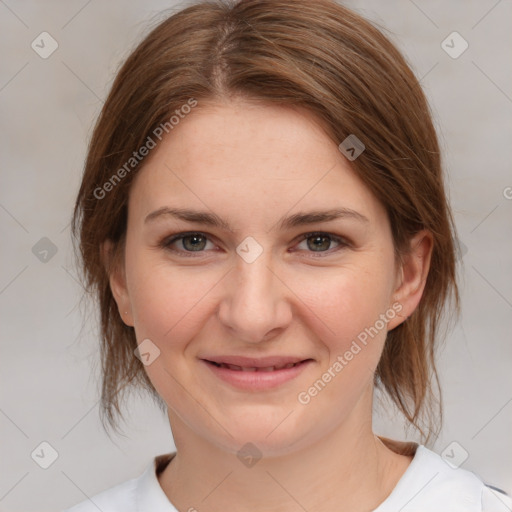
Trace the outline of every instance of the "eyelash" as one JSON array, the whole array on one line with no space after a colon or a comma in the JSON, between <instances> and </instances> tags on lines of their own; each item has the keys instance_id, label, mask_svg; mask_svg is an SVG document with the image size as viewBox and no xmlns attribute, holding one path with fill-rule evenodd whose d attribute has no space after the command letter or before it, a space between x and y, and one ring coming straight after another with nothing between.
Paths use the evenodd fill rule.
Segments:
<instances>
[{"instance_id":1,"label":"eyelash","mask_svg":"<svg viewBox=\"0 0 512 512\"><path fill-rule=\"evenodd\" d=\"M210 241L208 234L201 232L183 232L163 239L159 244L161 248L189 257L201 257L200 254L205 252L204 250L200 251L195 251L177 250L170 247L174 242L196 235L203 237ZM322 232L311 232L303 234L297 243L299 243L310 238L317 237L326 237L339 244L337 248L324 251L314 252L316 251L306 251L312 253L314 258L321 257L319 258L325 257L350 245L346 239L330 233ZM197 256L193 253L198 253Z\"/></svg>"}]
</instances>

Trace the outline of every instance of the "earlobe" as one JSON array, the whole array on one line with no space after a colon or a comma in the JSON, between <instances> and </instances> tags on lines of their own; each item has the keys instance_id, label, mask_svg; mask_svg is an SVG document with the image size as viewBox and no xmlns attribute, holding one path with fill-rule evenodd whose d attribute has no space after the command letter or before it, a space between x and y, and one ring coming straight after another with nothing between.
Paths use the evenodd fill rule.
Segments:
<instances>
[{"instance_id":1,"label":"earlobe","mask_svg":"<svg viewBox=\"0 0 512 512\"><path fill-rule=\"evenodd\" d=\"M131 311L131 305L127 288L126 283L124 264L120 261L116 261L113 244L110 240L106 240L101 246L100 252L103 265L109 277L109 282L111 291L118 308L121 318L126 325L133 326Z\"/></svg>"},{"instance_id":2,"label":"earlobe","mask_svg":"<svg viewBox=\"0 0 512 512\"><path fill-rule=\"evenodd\" d=\"M394 301L401 305L401 310L395 319L388 324L388 330L392 329L401 323L414 312L420 301L423 293L429 270L433 246L433 236L428 230L422 230L411 238L408 251L402 255L402 260L399 272L399 276L393 296Z\"/></svg>"}]
</instances>

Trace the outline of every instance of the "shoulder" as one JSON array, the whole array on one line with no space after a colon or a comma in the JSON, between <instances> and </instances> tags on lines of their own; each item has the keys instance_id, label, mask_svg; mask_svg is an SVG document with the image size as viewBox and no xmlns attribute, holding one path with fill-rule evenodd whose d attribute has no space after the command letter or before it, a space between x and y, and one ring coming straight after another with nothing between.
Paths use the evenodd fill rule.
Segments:
<instances>
[{"instance_id":1,"label":"shoulder","mask_svg":"<svg viewBox=\"0 0 512 512\"><path fill-rule=\"evenodd\" d=\"M512 511L512 498L501 490L489 485L486 485L483 490L482 495L482 512L503 512Z\"/></svg>"},{"instance_id":2,"label":"shoulder","mask_svg":"<svg viewBox=\"0 0 512 512\"><path fill-rule=\"evenodd\" d=\"M420 444L410 465L388 498L374 512L384 512L400 510L404 512L431 512L442 510L446 512L504 512L512 510L510 503L510 497L483 482L481 478L469 470L455 467L440 456Z\"/></svg>"},{"instance_id":3,"label":"shoulder","mask_svg":"<svg viewBox=\"0 0 512 512\"><path fill-rule=\"evenodd\" d=\"M62 512L127 512L152 511L177 512L175 507L169 502L158 481L158 475L166 466L174 456L176 452L155 456L140 476L126 481L97 494Z\"/></svg>"}]
</instances>

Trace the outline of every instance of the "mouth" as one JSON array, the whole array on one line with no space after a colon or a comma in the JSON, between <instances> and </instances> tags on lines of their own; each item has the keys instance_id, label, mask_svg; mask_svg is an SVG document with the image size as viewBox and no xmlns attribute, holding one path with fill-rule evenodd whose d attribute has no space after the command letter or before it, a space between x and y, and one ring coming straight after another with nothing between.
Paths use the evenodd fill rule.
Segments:
<instances>
[{"instance_id":1,"label":"mouth","mask_svg":"<svg viewBox=\"0 0 512 512\"><path fill-rule=\"evenodd\" d=\"M228 356L212 358L200 359L210 370L213 375L217 378L233 387L247 391L261 391L278 387L295 378L314 362L312 358L304 359L293 357L247 358Z\"/></svg>"},{"instance_id":2,"label":"mouth","mask_svg":"<svg viewBox=\"0 0 512 512\"><path fill-rule=\"evenodd\" d=\"M292 368L302 363L303 361L295 363L287 363L283 365L277 365L264 367L250 366L250 367L224 363L218 363L211 361L206 360L206 362L210 363L215 366L221 368L225 368L233 371L252 372L272 372L278 370L287 369Z\"/></svg>"}]
</instances>

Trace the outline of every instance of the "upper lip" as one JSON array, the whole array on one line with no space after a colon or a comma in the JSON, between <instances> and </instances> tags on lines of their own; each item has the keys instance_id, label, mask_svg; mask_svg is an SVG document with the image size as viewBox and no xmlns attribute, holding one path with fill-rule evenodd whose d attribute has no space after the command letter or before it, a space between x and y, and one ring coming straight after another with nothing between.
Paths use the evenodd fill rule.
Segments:
<instances>
[{"instance_id":1,"label":"upper lip","mask_svg":"<svg viewBox=\"0 0 512 512\"><path fill-rule=\"evenodd\" d=\"M202 358L201 359L219 364L223 363L248 368L259 368L276 367L284 366L291 363L298 363L310 358L302 358L294 356L270 356L258 358L253 357L237 356L223 355L221 356L210 356Z\"/></svg>"}]
</instances>

